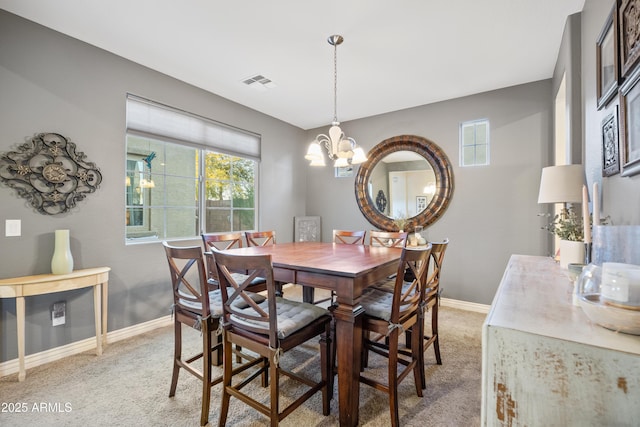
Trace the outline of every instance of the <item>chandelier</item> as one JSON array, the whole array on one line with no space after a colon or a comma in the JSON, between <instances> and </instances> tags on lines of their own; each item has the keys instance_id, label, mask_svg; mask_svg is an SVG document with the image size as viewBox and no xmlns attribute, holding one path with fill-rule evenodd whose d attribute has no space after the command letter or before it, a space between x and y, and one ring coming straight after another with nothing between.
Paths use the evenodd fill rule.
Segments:
<instances>
[{"instance_id":1,"label":"chandelier","mask_svg":"<svg viewBox=\"0 0 640 427\"><path fill-rule=\"evenodd\" d=\"M358 147L354 139L346 136L339 126L340 124L337 119L337 46L343 42L343 37L339 35L331 35L327 40L330 45L334 46L334 114L331 128L329 130L329 136L322 134L318 135L314 141L309 146L305 159L310 160L310 166L325 166L325 160L322 151L323 144L328 153L330 159L334 161L334 167L345 167L351 164L357 164L365 162L367 158L362 148Z\"/></svg>"}]
</instances>

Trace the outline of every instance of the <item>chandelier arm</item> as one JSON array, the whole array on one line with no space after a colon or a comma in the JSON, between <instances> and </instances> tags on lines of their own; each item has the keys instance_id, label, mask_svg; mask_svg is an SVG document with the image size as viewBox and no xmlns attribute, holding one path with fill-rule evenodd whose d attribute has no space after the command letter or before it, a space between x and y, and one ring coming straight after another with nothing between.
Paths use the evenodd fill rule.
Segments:
<instances>
[{"instance_id":1,"label":"chandelier arm","mask_svg":"<svg viewBox=\"0 0 640 427\"><path fill-rule=\"evenodd\" d=\"M330 138L326 135L324 134L320 134L316 137L316 141L323 146L324 146L327 151L328 155L330 159L335 160L336 157L333 151L332 144Z\"/></svg>"}]
</instances>

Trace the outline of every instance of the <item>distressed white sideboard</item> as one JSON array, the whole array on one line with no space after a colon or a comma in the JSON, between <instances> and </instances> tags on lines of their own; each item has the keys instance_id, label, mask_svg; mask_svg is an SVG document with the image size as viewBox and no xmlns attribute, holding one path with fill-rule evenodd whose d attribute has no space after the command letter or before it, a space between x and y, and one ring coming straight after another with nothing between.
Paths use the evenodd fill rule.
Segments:
<instances>
[{"instance_id":1,"label":"distressed white sideboard","mask_svg":"<svg viewBox=\"0 0 640 427\"><path fill-rule=\"evenodd\" d=\"M565 270L548 257L512 255L506 269L483 327L482 372L482 426L640 426L640 337L611 331L590 322L580 307L572 305L572 285Z\"/></svg>"}]
</instances>

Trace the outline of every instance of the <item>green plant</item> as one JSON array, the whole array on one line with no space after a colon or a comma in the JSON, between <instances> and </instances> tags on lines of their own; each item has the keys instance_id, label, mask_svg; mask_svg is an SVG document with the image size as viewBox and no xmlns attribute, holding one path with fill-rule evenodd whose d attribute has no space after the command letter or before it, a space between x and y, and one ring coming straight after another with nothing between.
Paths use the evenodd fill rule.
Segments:
<instances>
[{"instance_id":1,"label":"green plant","mask_svg":"<svg viewBox=\"0 0 640 427\"><path fill-rule=\"evenodd\" d=\"M582 214L578 212L572 207L562 209L560 213L554 216L553 221L551 222L544 228L551 233L557 235L561 240L576 241L584 241L584 224ZM601 225L606 225L609 217L608 216L601 220ZM590 215L590 226L592 219Z\"/></svg>"},{"instance_id":2,"label":"green plant","mask_svg":"<svg viewBox=\"0 0 640 427\"><path fill-rule=\"evenodd\" d=\"M584 229L582 216L575 211L572 206L568 208L564 208L559 214L555 215L553 221L546 227L549 232L556 235L562 240L577 241L584 241Z\"/></svg>"}]
</instances>

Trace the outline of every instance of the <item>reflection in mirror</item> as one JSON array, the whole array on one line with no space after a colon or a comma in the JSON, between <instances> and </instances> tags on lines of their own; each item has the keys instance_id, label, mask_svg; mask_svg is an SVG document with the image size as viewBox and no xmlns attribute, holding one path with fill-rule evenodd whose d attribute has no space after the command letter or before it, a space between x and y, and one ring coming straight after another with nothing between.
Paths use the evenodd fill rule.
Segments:
<instances>
[{"instance_id":1,"label":"reflection in mirror","mask_svg":"<svg viewBox=\"0 0 640 427\"><path fill-rule=\"evenodd\" d=\"M376 200L375 207L382 214L391 218L396 219L412 217L423 211L434 196L436 179L432 168L426 159L414 152L408 151L399 151L390 154L381 159L373 169L368 184L368 193L371 200ZM386 204L379 201L385 200Z\"/></svg>"},{"instance_id":2,"label":"reflection in mirror","mask_svg":"<svg viewBox=\"0 0 640 427\"><path fill-rule=\"evenodd\" d=\"M406 231L411 231L416 226L427 226L434 222L444 213L452 197L454 185L452 168L446 155L439 146L428 139L412 135L402 135L387 139L378 144L369 152L367 161L361 165L356 176L355 189L357 203L362 213L369 222L380 230L393 231L399 229L394 219L407 219Z\"/></svg>"}]
</instances>

